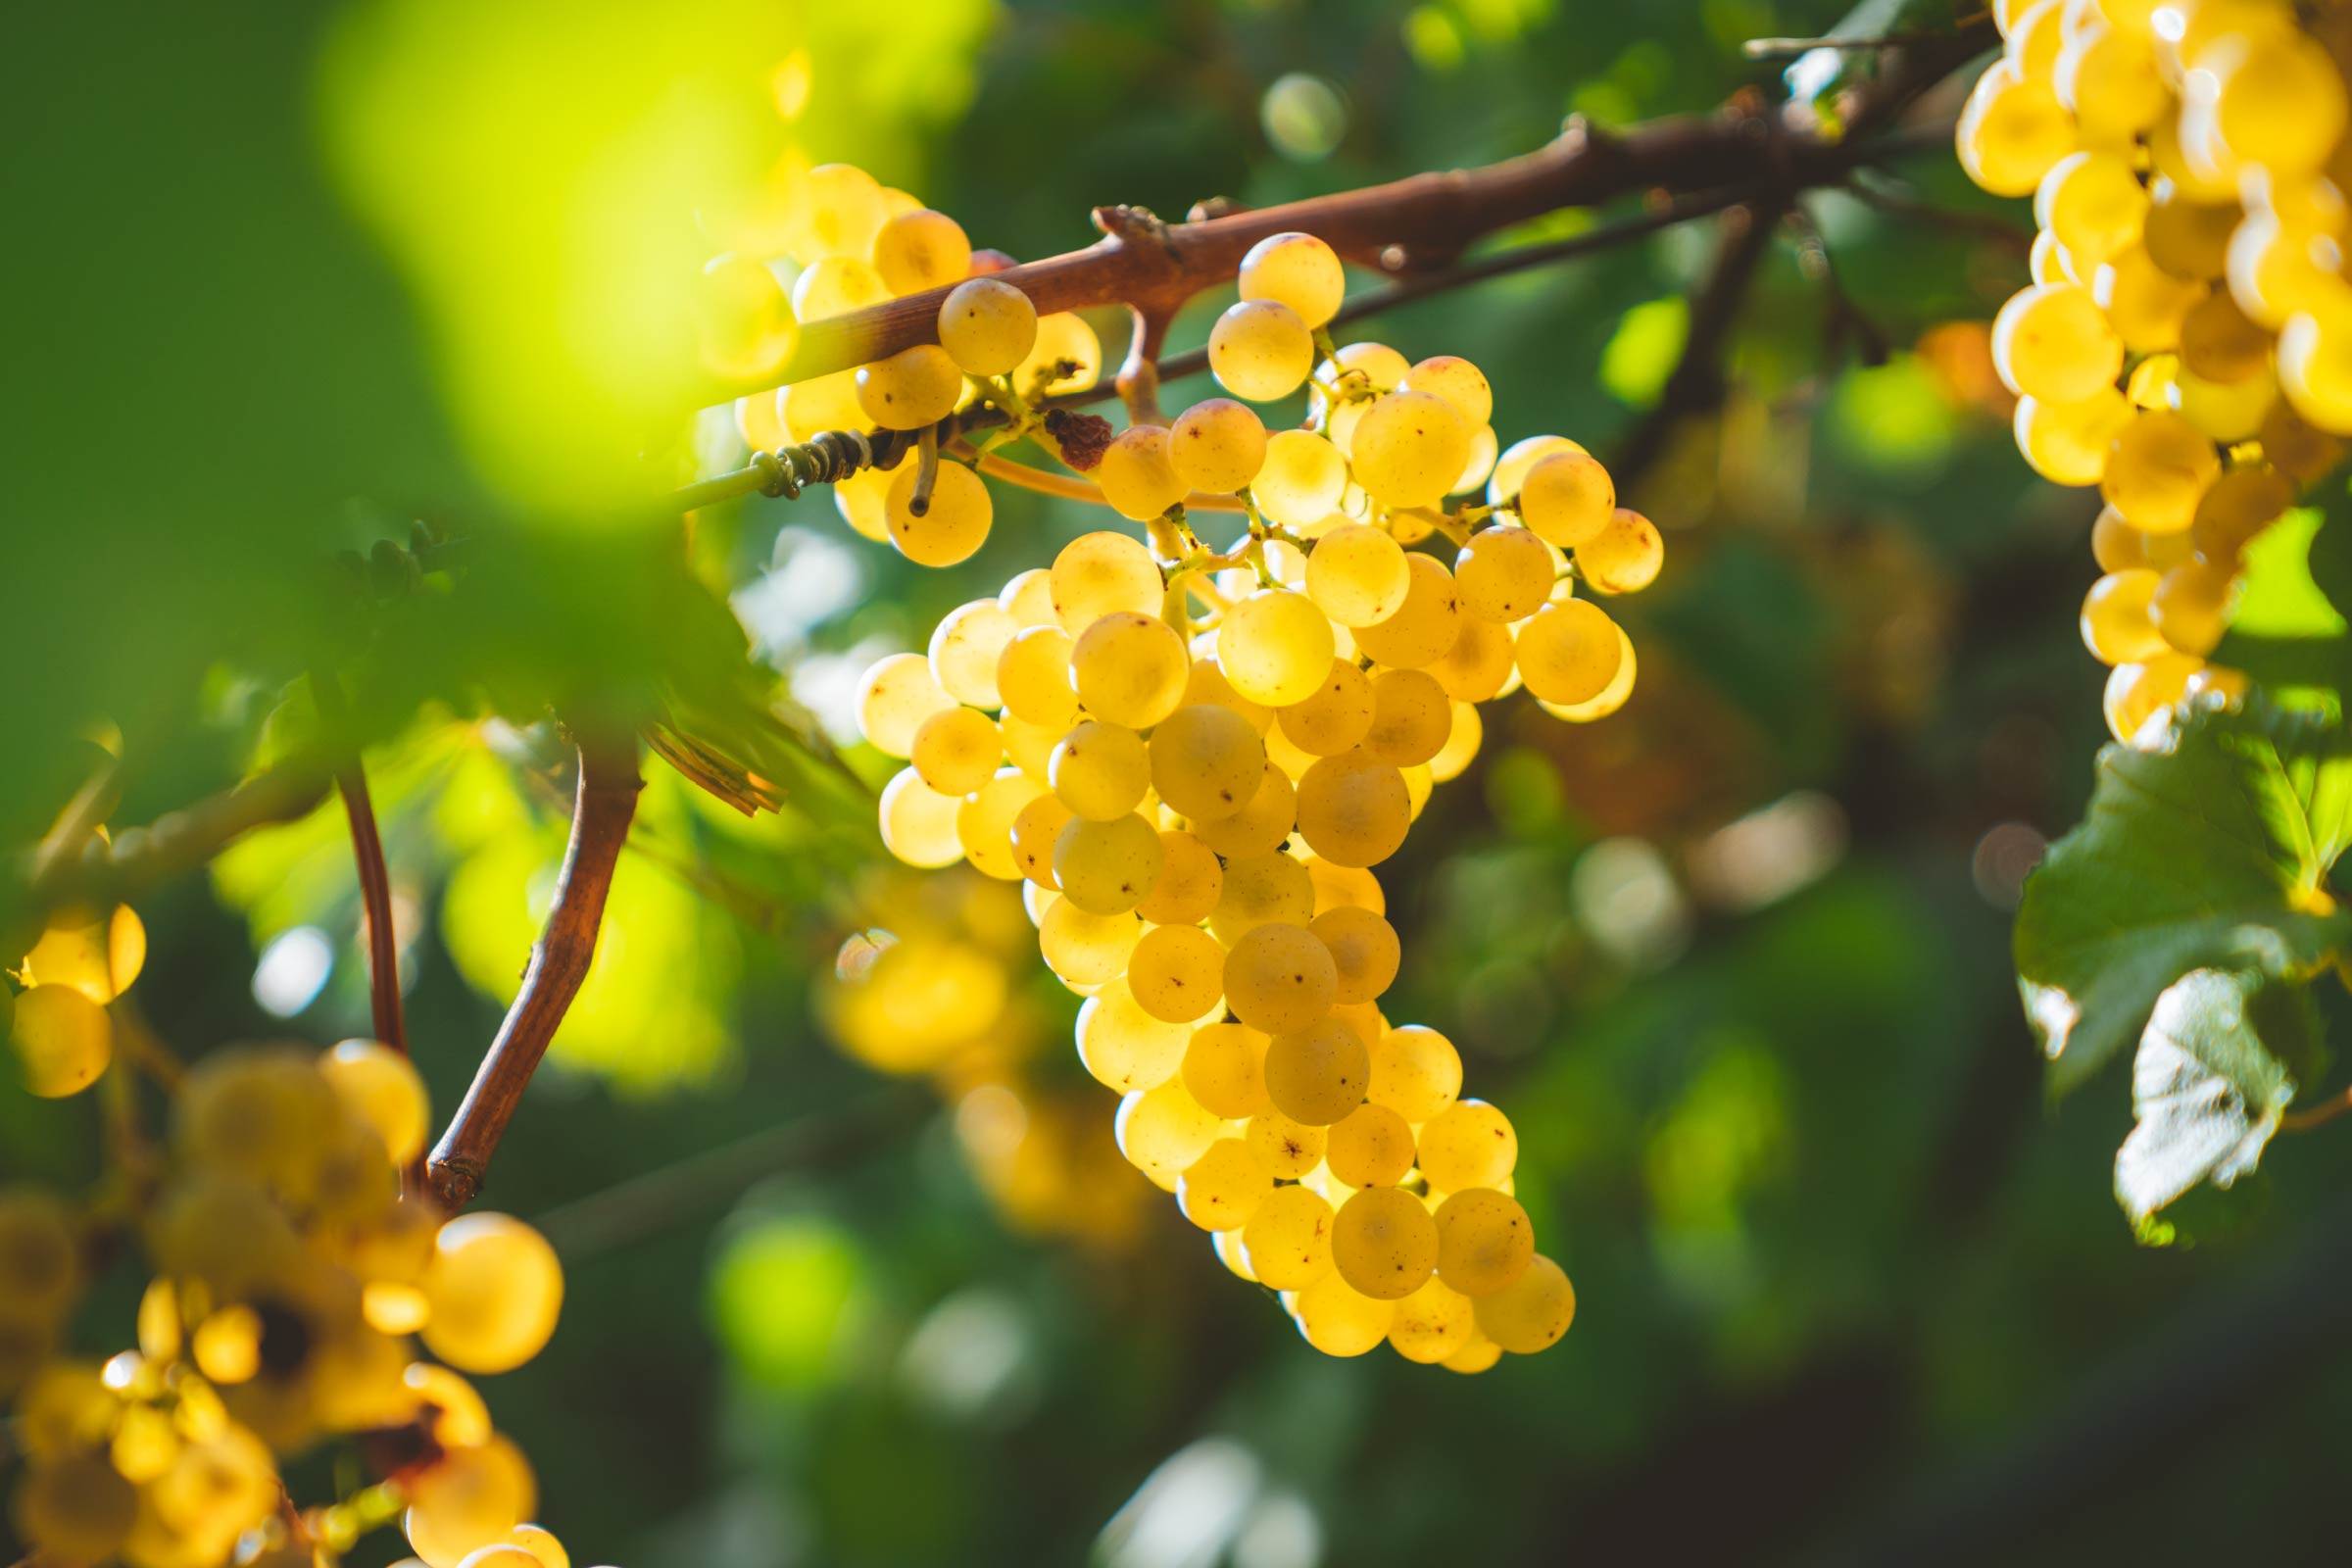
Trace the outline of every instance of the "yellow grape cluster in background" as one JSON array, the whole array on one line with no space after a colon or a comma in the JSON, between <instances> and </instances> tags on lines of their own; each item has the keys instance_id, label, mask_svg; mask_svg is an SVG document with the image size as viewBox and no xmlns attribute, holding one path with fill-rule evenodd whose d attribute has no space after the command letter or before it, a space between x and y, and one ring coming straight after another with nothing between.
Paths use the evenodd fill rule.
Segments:
<instances>
[{"instance_id":1,"label":"yellow grape cluster in background","mask_svg":"<svg viewBox=\"0 0 2352 1568\"><path fill-rule=\"evenodd\" d=\"M1561 718L1593 720L1623 705L1636 672L1631 641L1591 598L1645 588L1663 563L1657 529L1617 502L1607 469L1566 437L1538 436L1498 452L1487 379L1471 362L1329 339L1346 275L1321 239L1283 232L1252 248L1207 350L1224 391L1164 423L1132 424L1087 464L1102 501L1147 533L1096 532L940 621L926 654L892 655L867 671L858 706L866 740L908 764L882 792L881 833L892 854L912 866L970 865L1022 890L1050 969L1083 997L1077 1049L1090 1073L1121 1095L1117 1147L1206 1231L1233 1271L1273 1288L1318 1349L1355 1355L1386 1342L1410 1358L1471 1372L1555 1343L1571 1323L1575 1295L1510 1193L1517 1138L1501 1110L1461 1095L1460 1058L1436 1030L1390 1027L1377 1004L1401 957L1372 867L1396 852L1434 785L1466 767L1482 737L1477 705L1525 687ZM840 165L812 171L786 249L802 269L787 301L767 269L740 270L741 288L709 320L714 368L788 356L793 322L948 284L934 344L737 405L744 437L757 449L837 428L919 429L979 399L1055 450L1029 415L1035 398L1094 384L1101 346L1077 317L1036 318L1024 293L980 274L961 227ZM961 563L987 538L994 509L981 474L945 460L926 498L914 462L838 485L836 502L854 527L928 566ZM964 972L928 937L884 953L836 1019L860 1054L913 1048L861 1013L891 1007L885 962L927 997ZM1306 424L1270 433L1250 407L1305 388ZM1234 516L1238 538L1217 550L1196 531L1208 516Z\"/></svg>"},{"instance_id":2,"label":"yellow grape cluster in background","mask_svg":"<svg viewBox=\"0 0 2352 1568\"><path fill-rule=\"evenodd\" d=\"M10 1399L17 1472L8 1491L12 1524L44 1563L173 1568L331 1564L367 1531L397 1520L427 1568L569 1568L557 1538L527 1520L537 1506L532 1471L464 1375L503 1373L534 1357L552 1335L563 1297L562 1271L550 1246L521 1220L486 1211L448 1219L402 1185L429 1137L427 1092L406 1056L374 1041L349 1040L322 1054L291 1044L222 1048L183 1071L135 1018L108 1012L139 969L145 946L136 916L123 906L100 917L80 908L56 915L20 967L10 1039L17 1067L33 1093L54 1099L104 1086L112 1165L107 1182L76 1200L33 1185L0 1188L0 1396ZM106 1330L134 1344L102 1362L64 1353L66 1330L89 1276L130 1245L152 1270L133 1324ZM284 1492L277 1463L330 1442L360 1440L381 1474L357 1494L299 1509ZM169 1139L156 1148L140 1128L137 1072L153 1079L171 1102Z\"/></svg>"},{"instance_id":3,"label":"yellow grape cluster in background","mask_svg":"<svg viewBox=\"0 0 2352 1568\"><path fill-rule=\"evenodd\" d=\"M1014 979L1031 960L1032 932L1008 884L969 872L921 876L890 864L877 868L858 891L858 904L882 913L889 926L853 934L842 946L831 982L819 993L820 1011L830 1034L854 1059L891 1076L925 1076L953 1110L957 1145L979 1187L1013 1229L1113 1251L1125 1249L1139 1233L1145 1193L1127 1177L1111 1142L1099 1136L1087 1099L1043 1082L1031 1067L1046 1031L1042 1012Z\"/></svg>"},{"instance_id":4,"label":"yellow grape cluster in background","mask_svg":"<svg viewBox=\"0 0 2352 1568\"><path fill-rule=\"evenodd\" d=\"M2338 462L2352 425L2352 286L2345 270L2352 174L2346 66L2352 59L2352 10L2333 4L2298 9L2278 0L1995 0L2005 50L1977 82L1956 133L1962 167L1988 192L2034 198L2033 282L2002 309L1992 331L1997 369L2017 394L2016 441L2033 468L2057 484L2099 487L2105 502L2091 538L2101 576L2084 601L2081 628L2091 653L2111 666L2104 712L2117 739L2129 741L2184 696L2242 693L2244 675L2207 662L2228 627L2244 547Z\"/></svg>"}]
</instances>

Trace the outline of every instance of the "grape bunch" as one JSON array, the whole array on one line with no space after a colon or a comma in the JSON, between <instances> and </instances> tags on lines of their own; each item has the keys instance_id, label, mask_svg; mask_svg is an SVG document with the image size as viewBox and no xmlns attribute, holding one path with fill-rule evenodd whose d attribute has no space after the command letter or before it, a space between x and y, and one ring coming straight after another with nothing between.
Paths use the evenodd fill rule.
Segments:
<instances>
[{"instance_id":1,"label":"grape bunch","mask_svg":"<svg viewBox=\"0 0 2352 1568\"><path fill-rule=\"evenodd\" d=\"M101 916L77 908L54 917L19 968L12 1044L26 1083L51 1098L113 1079L108 1111L116 1166L108 1182L76 1200L34 1186L0 1189L0 1396L11 1396L21 1471L11 1490L11 1523L42 1563L176 1568L327 1563L368 1530L397 1520L427 1568L569 1568L561 1544L536 1524L532 1470L464 1375L504 1372L535 1356L554 1330L564 1284L554 1250L524 1222L493 1212L448 1218L403 1189L402 1172L421 1155L429 1130L425 1088L406 1056L374 1041L349 1040L323 1054L281 1045L222 1048L182 1071L134 1018L109 1015L144 956L137 917L122 907ZM85 1278L135 1246L152 1271L132 1322L93 1336L133 1346L101 1361L64 1353L65 1330ZM297 1510L281 1483L279 1460L336 1441L356 1444L379 1478L352 1495ZM155 1148L138 1125L135 1070L169 1091L170 1137Z\"/></svg>"},{"instance_id":2,"label":"grape bunch","mask_svg":"<svg viewBox=\"0 0 2352 1568\"><path fill-rule=\"evenodd\" d=\"M2346 141L2352 9L2258 0L1995 0L2004 51L1976 83L1957 129L1959 159L1972 179L1993 194L2034 197L2032 282L1998 313L1992 344L2000 376L2016 394L2015 439L2034 471L2063 486L2099 486L2104 503L2090 541L2101 573L2082 606L2082 633L2092 654L2113 668L2103 706L2113 734L2128 742L2185 696L2243 693L2244 674L2209 662L2229 624L2244 548L2339 461L2352 424L2352 283L2344 272L2352 149Z\"/></svg>"},{"instance_id":3,"label":"grape bunch","mask_svg":"<svg viewBox=\"0 0 2352 1568\"><path fill-rule=\"evenodd\" d=\"M837 165L809 172L821 218L798 224L797 278L708 340L706 352L783 342L786 322L943 287L935 343L737 404L741 433L756 448L830 430L921 430L977 404L998 421L979 450L857 474L836 489L851 526L927 566L961 563L986 539L994 513L983 471L995 447L1024 435L1091 481L1078 488L1141 529L1095 531L939 622L925 654L894 654L868 669L858 698L864 738L906 765L880 793L880 834L893 856L915 867L970 866L1021 888L1050 970L1082 997L1077 1051L1088 1072L1119 1095L1118 1149L1205 1231L1230 1270L1274 1290L1317 1348L1351 1356L1386 1342L1409 1358L1470 1372L1553 1345L1570 1325L1575 1295L1510 1192L1517 1135L1499 1108L1462 1096L1459 1054L1435 1029L1391 1025L1379 1007L1401 957L1374 867L1397 852L1435 784L1462 772L1481 744L1479 705L1526 687L1548 711L1579 722L1614 712L1636 678L1632 642L1595 599L1645 588L1663 564L1658 530L1617 500L1607 468L1565 436L1539 435L1498 451L1488 380L1471 361L1331 339L1345 270L1324 240L1297 231L1263 238L1239 266L1239 299L1213 324L1206 359L1226 396L1085 435L1039 414L1041 400L1094 384L1101 346L1077 316L1037 318L1025 293L985 272L959 226ZM1253 408L1305 390L1304 424L1269 431Z\"/></svg>"}]
</instances>

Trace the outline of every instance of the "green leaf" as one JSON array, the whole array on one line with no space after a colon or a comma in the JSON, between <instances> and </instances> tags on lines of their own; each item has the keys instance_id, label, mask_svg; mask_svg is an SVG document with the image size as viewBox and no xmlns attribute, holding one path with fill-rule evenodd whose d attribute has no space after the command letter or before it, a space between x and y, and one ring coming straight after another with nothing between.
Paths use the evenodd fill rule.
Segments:
<instances>
[{"instance_id":1,"label":"green leaf","mask_svg":"<svg viewBox=\"0 0 2352 1568\"><path fill-rule=\"evenodd\" d=\"M1648 408L1657 402L1689 336L1689 306L1681 296L1671 296L1636 305L1627 311L1601 353L1597 380L1618 400L1634 408Z\"/></svg>"},{"instance_id":2,"label":"green leaf","mask_svg":"<svg viewBox=\"0 0 2352 1568\"><path fill-rule=\"evenodd\" d=\"M2215 653L2215 662L2244 670L2279 705L2334 714L2343 712L2342 692L2352 684L2352 629L2339 606L2352 606L2352 526L2323 527L2349 511L2339 487L2323 487L2326 506L2293 510L2262 533L2244 552L2243 584L2228 637Z\"/></svg>"},{"instance_id":3,"label":"green leaf","mask_svg":"<svg viewBox=\"0 0 2352 1568\"><path fill-rule=\"evenodd\" d=\"M2299 987L2273 986L2257 975L2199 968L2162 993L2140 1041L2132 1078L2136 1124L2116 1154L2115 1191L2119 1203L2147 1237L2150 1217L2205 1181L2226 1189L2254 1169L2297 1088L2271 1046L2289 1033L2306 1040L2316 1025L2309 996Z\"/></svg>"},{"instance_id":4,"label":"green leaf","mask_svg":"<svg viewBox=\"0 0 2352 1568\"><path fill-rule=\"evenodd\" d=\"M2086 821L2056 843L2027 886L2014 940L2025 1010L2051 1062L2051 1088L2061 1094L2079 1085L2144 1027L2160 994L2192 969L2215 966L2280 980L2307 977L2352 943L2352 915L2339 908L2326 879L2352 832L2352 742L2341 723L2254 703L2241 710L2183 708L2154 750L2110 746L2103 753Z\"/></svg>"}]
</instances>

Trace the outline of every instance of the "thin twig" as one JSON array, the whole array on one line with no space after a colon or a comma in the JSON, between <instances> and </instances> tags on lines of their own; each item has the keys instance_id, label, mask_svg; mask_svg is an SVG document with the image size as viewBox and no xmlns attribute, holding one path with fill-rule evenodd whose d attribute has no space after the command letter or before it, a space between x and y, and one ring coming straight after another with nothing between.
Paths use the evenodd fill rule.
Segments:
<instances>
[{"instance_id":1,"label":"thin twig","mask_svg":"<svg viewBox=\"0 0 2352 1568\"><path fill-rule=\"evenodd\" d=\"M78 856L60 858L32 881L31 894L36 906L49 907L72 902L102 904L117 901L210 860L234 840L255 829L300 819L318 807L328 788L333 768L321 753L305 753L228 789L140 826L118 831L109 842L91 841Z\"/></svg>"},{"instance_id":2,"label":"thin twig","mask_svg":"<svg viewBox=\"0 0 2352 1568\"><path fill-rule=\"evenodd\" d=\"M367 929L372 1021L376 1039L404 1055L408 1054L399 969L399 951L387 862L367 778L362 751L356 745L334 775L349 824ZM338 678L325 666L313 666L310 679L321 722L330 731L340 732L348 728L347 710Z\"/></svg>"},{"instance_id":3,"label":"thin twig","mask_svg":"<svg viewBox=\"0 0 2352 1568\"><path fill-rule=\"evenodd\" d=\"M594 954L615 863L628 834L642 783L634 739L582 738L579 747L579 776L570 837L548 921L534 949L519 991L462 1102L427 1160L427 1188L448 1211L463 1208L479 1193L491 1157L548 1046L586 976Z\"/></svg>"},{"instance_id":4,"label":"thin twig","mask_svg":"<svg viewBox=\"0 0 2352 1568\"><path fill-rule=\"evenodd\" d=\"M973 453L970 459L978 472L1035 492L1099 505L1108 505L1098 485L1086 479L1019 464L993 453ZM1238 496L1196 492L1186 497L1183 503L1187 510L1239 514L1247 509Z\"/></svg>"},{"instance_id":5,"label":"thin twig","mask_svg":"<svg viewBox=\"0 0 2352 1568\"><path fill-rule=\"evenodd\" d=\"M2324 1125L2352 1111L2352 1086L2348 1086L2327 1100L2301 1110L2287 1113L2280 1117L2279 1130L2283 1132L2301 1132Z\"/></svg>"},{"instance_id":6,"label":"thin twig","mask_svg":"<svg viewBox=\"0 0 2352 1568\"><path fill-rule=\"evenodd\" d=\"M777 1126L639 1174L546 1212L534 1223L568 1263L611 1251L674 1227L684 1216L730 1201L762 1177L786 1171L826 1167L848 1161L919 1123L932 1107L932 1098L908 1085L889 1090L845 1109Z\"/></svg>"},{"instance_id":7,"label":"thin twig","mask_svg":"<svg viewBox=\"0 0 2352 1568\"><path fill-rule=\"evenodd\" d=\"M1857 177L1839 187L1866 205L1891 217L1932 224L1957 234L1993 243L2024 256L2031 251L2034 236L2030 230L1997 216L1942 207Z\"/></svg>"}]
</instances>

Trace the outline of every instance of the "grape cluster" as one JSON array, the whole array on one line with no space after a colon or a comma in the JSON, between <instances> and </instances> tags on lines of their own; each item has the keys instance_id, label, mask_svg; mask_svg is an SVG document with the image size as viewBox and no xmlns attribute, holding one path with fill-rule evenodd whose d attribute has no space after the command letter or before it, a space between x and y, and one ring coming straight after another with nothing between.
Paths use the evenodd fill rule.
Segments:
<instances>
[{"instance_id":1,"label":"grape cluster","mask_svg":"<svg viewBox=\"0 0 2352 1568\"><path fill-rule=\"evenodd\" d=\"M765 326L946 286L934 343L737 405L742 434L755 449L834 429L919 429L977 400L1095 480L1100 500L1143 532L1097 531L939 622L926 653L885 657L866 673L858 701L864 737L906 766L881 792L880 832L895 857L919 868L958 862L1021 887L1049 968L1084 1002L1076 1041L1086 1069L1121 1096L1117 1147L1206 1231L1233 1271L1277 1290L1311 1344L1339 1355L1389 1343L1408 1357L1471 1372L1556 1342L1573 1316L1574 1294L1510 1193L1517 1139L1501 1110L1462 1098L1459 1055L1436 1030L1390 1026L1379 1005L1401 957L1372 867L1396 853L1434 785L1464 770L1482 740L1478 705L1524 687L1561 718L1594 720L1622 706L1636 677L1631 641L1594 599L1645 588L1663 563L1658 530L1617 501L1606 467L1566 437L1538 436L1498 451L1489 382L1470 361L1330 338L1346 276L1332 249L1307 233L1276 233L1250 251L1206 353L1223 391L1166 422L1137 421L1094 452L1071 452L1033 412L1036 398L1094 384L1102 349L1078 317L1036 318L1024 294L985 274L958 225L836 165L824 168L823 220L798 225L790 300L736 317L717 341L748 345ZM990 491L971 466L949 461L860 473L836 487L850 524L928 566L964 561L988 535ZM1305 390L1304 425L1269 431L1251 407ZM1221 549L1200 533L1213 515L1247 520ZM843 1016L860 1039L872 1034L869 998ZM914 990L935 997L954 977L924 973Z\"/></svg>"},{"instance_id":2,"label":"grape cluster","mask_svg":"<svg viewBox=\"0 0 2352 1568\"><path fill-rule=\"evenodd\" d=\"M504 1372L533 1357L551 1336L562 1298L562 1273L550 1246L522 1221L487 1212L448 1219L403 1190L402 1171L421 1155L429 1130L425 1088L405 1054L360 1039L320 1054L287 1045L215 1051L182 1074L150 1044L138 1061L171 1091L168 1147L146 1146L127 1082L116 1107L120 1167L113 1181L77 1203L34 1187L0 1190L0 1395L12 1395L23 1472L12 1487L12 1522L44 1562L164 1568L329 1561L370 1528L401 1518L412 1549L431 1568L569 1568L560 1543L526 1518L536 1509L532 1471L463 1375ZM144 951L136 917L125 907L99 918L79 909L55 916L20 966L12 1043L27 1084L53 1097L133 1069L107 1007L137 973ZM101 1362L59 1352L84 1273L127 1244L139 1245L152 1270L126 1349ZM278 1461L334 1439L360 1440L383 1478L353 1496L298 1513L282 1487Z\"/></svg>"},{"instance_id":3,"label":"grape cluster","mask_svg":"<svg viewBox=\"0 0 2352 1568\"><path fill-rule=\"evenodd\" d=\"M2030 466L2054 483L2099 487L2105 502L2091 538L2101 576L2084 600L2081 628L2091 653L2113 667L2104 704L2110 729L2127 742L2186 695L2242 693L2243 674L2209 662L2228 625L2244 547L2337 463L2352 425L2352 283L2344 271L2352 169L2346 69L2352 58L2352 10L2260 0L1995 0L2005 49L1976 84L1956 133L1962 167L1988 192L2035 199L2032 282L2001 310L1992 331L1996 368L2019 399L2014 433Z\"/></svg>"}]
</instances>

